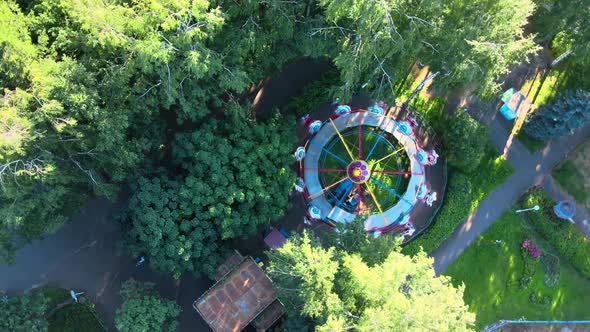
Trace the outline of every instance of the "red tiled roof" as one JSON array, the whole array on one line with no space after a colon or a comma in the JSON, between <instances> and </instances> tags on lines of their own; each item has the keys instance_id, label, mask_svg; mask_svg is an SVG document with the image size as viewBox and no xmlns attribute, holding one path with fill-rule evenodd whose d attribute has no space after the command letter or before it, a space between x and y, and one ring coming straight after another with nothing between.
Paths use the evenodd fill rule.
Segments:
<instances>
[{"instance_id":1,"label":"red tiled roof","mask_svg":"<svg viewBox=\"0 0 590 332\"><path fill-rule=\"evenodd\" d=\"M236 265L240 264L245 258L237 251L233 251L235 252L228 258L227 258L225 262L217 268L216 273L215 280L216 282L220 280L228 273L234 269Z\"/></svg>"},{"instance_id":2,"label":"red tiled roof","mask_svg":"<svg viewBox=\"0 0 590 332\"><path fill-rule=\"evenodd\" d=\"M270 328L283 314L283 306L281 302L277 299L271 304L261 313L255 318L252 324L257 330L266 330Z\"/></svg>"},{"instance_id":3,"label":"red tiled roof","mask_svg":"<svg viewBox=\"0 0 590 332\"><path fill-rule=\"evenodd\" d=\"M276 293L269 278L252 258L248 257L244 260L232 271L226 275L193 303L193 306L215 332L236 332L241 330L255 318L277 298Z\"/></svg>"}]
</instances>

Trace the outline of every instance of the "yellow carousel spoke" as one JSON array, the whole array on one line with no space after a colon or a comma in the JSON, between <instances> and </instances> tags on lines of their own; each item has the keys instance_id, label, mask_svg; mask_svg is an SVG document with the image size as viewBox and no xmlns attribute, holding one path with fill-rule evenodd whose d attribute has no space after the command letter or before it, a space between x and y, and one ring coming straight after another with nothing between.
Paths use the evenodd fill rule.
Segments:
<instances>
[{"instance_id":1,"label":"yellow carousel spoke","mask_svg":"<svg viewBox=\"0 0 590 332\"><path fill-rule=\"evenodd\" d=\"M355 160L355 158L352 153L345 141L343 137L340 132L331 118L330 117L330 122L334 128L345 148L351 159L351 160Z\"/></svg>"},{"instance_id":2,"label":"yellow carousel spoke","mask_svg":"<svg viewBox=\"0 0 590 332\"><path fill-rule=\"evenodd\" d=\"M309 199L314 199L328 190L334 186L342 182L348 178L349 177L345 177L340 180L336 182L331 184L320 191L310 195Z\"/></svg>"},{"instance_id":3,"label":"yellow carousel spoke","mask_svg":"<svg viewBox=\"0 0 590 332\"><path fill-rule=\"evenodd\" d=\"M377 164L384 160L393 156L405 148L403 147L399 149L384 157L380 159L376 162L373 164Z\"/></svg>"},{"instance_id":4,"label":"yellow carousel spoke","mask_svg":"<svg viewBox=\"0 0 590 332\"><path fill-rule=\"evenodd\" d=\"M384 219L386 224L388 225L390 224L387 218L383 212L382 208L373 192L368 184L365 187L371 196L377 207Z\"/></svg>"}]
</instances>

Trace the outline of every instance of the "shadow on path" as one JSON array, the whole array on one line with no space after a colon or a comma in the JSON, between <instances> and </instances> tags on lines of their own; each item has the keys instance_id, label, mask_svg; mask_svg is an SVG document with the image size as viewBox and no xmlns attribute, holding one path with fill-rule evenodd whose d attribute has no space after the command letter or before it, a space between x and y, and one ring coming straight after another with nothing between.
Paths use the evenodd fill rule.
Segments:
<instances>
[{"instance_id":1,"label":"shadow on path","mask_svg":"<svg viewBox=\"0 0 590 332\"><path fill-rule=\"evenodd\" d=\"M125 205L125 198L113 203L104 198L95 198L87 203L80 213L56 233L34 241L17 252L16 263L12 265L0 265L0 287L10 295L20 294L31 289L46 286L59 287L84 292L86 296L94 302L98 311L109 329L114 330L114 321L116 310L121 306L121 299L118 293L122 282L130 278L142 281L154 282L161 295L170 299L175 299L183 311L179 320L179 331L210 331L209 327L192 308L192 303L196 299L213 284L212 280L187 273L182 276L180 280L175 280L167 275L156 273L149 268L149 260L139 268L135 266L136 258L130 256L120 245L121 233L118 225L111 217ZM257 98L256 110L263 111L272 107L285 105L291 97L302 91L303 86L320 77L330 65L329 61L304 60L288 66L278 78L266 81L258 93ZM286 216L273 223L291 231L300 225L305 211L300 201L294 201L294 206L290 211L286 211ZM246 250L246 254L257 254Z\"/></svg>"}]
</instances>

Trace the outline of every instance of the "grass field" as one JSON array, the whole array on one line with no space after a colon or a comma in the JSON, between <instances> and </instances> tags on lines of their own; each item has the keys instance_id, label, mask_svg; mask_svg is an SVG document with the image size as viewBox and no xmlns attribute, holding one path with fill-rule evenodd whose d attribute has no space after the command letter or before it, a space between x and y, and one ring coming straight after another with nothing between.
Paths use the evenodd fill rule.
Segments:
<instances>
[{"instance_id":1,"label":"grass field","mask_svg":"<svg viewBox=\"0 0 590 332\"><path fill-rule=\"evenodd\" d=\"M543 280L545 269L540 260L534 264L534 274L530 283L525 289L518 289L518 280L524 270L524 259L521 253L521 245L524 239L533 239L542 250L555 254L555 250L520 216L511 211L506 213L489 228L477 241L470 245L443 274L453 277L453 283L457 285L464 283L466 287L464 297L472 312L476 313L476 327L479 329L500 319L514 319L525 318L529 320L577 320L590 319L590 311L588 307L590 300L590 280L584 278L560 256L560 274L558 282L553 288L546 287ZM528 300L531 293L541 296L551 296L551 303L547 305L533 304ZM496 240L502 241L501 245L494 244Z\"/></svg>"}]
</instances>

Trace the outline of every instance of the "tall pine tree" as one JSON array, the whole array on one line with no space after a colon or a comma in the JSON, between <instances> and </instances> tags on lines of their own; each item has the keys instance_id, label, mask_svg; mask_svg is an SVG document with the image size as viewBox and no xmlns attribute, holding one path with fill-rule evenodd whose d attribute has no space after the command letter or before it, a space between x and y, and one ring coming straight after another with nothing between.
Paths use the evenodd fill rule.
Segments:
<instances>
[{"instance_id":1,"label":"tall pine tree","mask_svg":"<svg viewBox=\"0 0 590 332\"><path fill-rule=\"evenodd\" d=\"M532 137L547 141L570 133L574 130L581 127L590 120L590 93L583 90L576 90L575 92L571 91L566 91L566 93L557 97L554 101L534 112L528 120L524 127L525 132Z\"/></svg>"}]
</instances>

